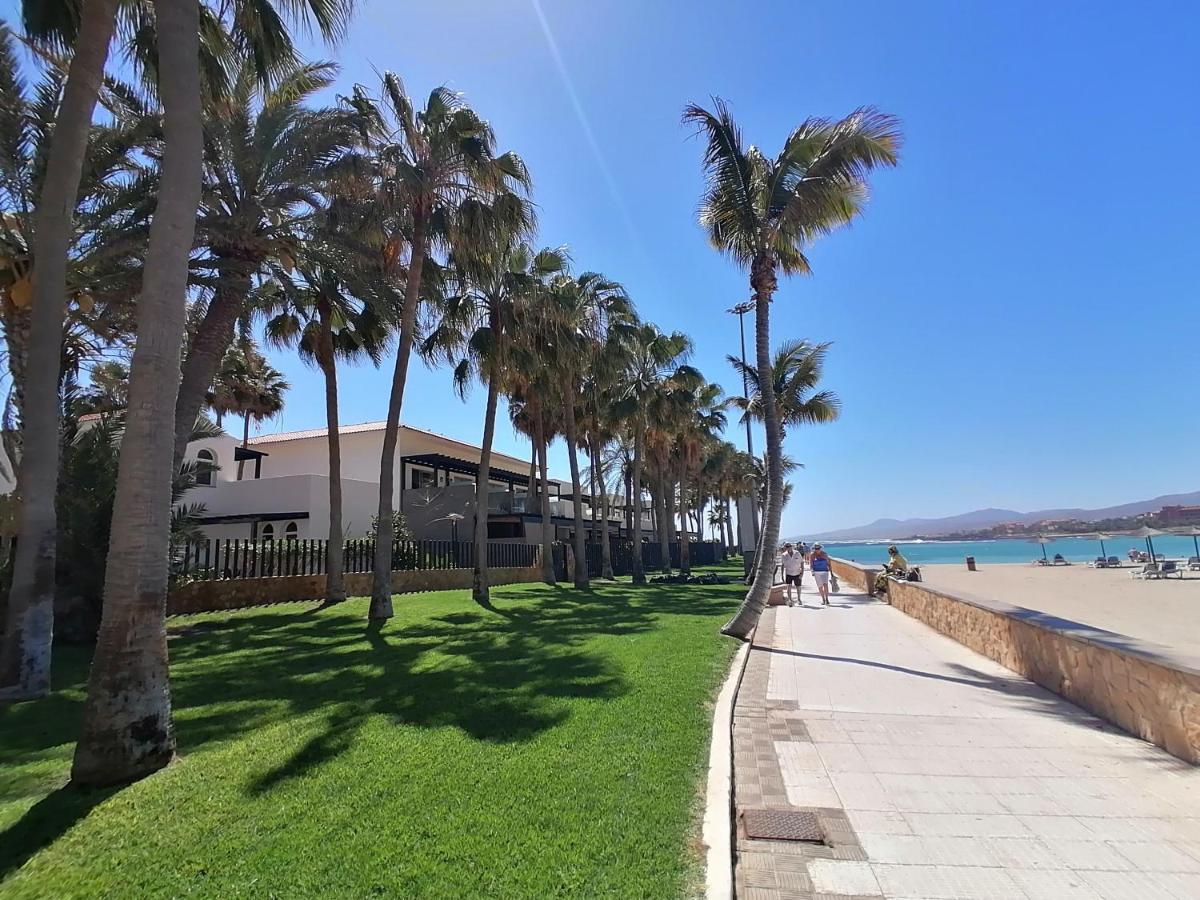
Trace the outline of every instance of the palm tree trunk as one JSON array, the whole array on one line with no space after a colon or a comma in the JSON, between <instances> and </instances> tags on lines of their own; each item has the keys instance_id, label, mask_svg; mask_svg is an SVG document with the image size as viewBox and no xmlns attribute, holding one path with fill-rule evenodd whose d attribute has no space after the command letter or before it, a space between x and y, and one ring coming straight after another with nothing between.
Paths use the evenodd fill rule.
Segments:
<instances>
[{"instance_id":1,"label":"palm tree trunk","mask_svg":"<svg viewBox=\"0 0 1200 900\"><path fill-rule=\"evenodd\" d=\"M597 440L593 445L593 468L599 488L600 502L600 529L602 578L609 580L615 579L612 563L609 523L610 504L601 462L602 449ZM593 507L597 493L593 490Z\"/></svg>"},{"instance_id":2,"label":"palm tree trunk","mask_svg":"<svg viewBox=\"0 0 1200 900\"><path fill-rule=\"evenodd\" d=\"M528 478L527 499L527 504L531 502L537 495L537 447L536 442L531 441L531 454Z\"/></svg>"},{"instance_id":3,"label":"palm tree trunk","mask_svg":"<svg viewBox=\"0 0 1200 900\"><path fill-rule=\"evenodd\" d=\"M248 442L250 426L250 411L243 412L243 431L242 448L248 447ZM245 460L243 459L238 461L237 480L239 481L243 479L244 473ZM176 460L178 464L182 460Z\"/></svg>"},{"instance_id":4,"label":"palm tree trunk","mask_svg":"<svg viewBox=\"0 0 1200 900\"><path fill-rule=\"evenodd\" d=\"M21 404L23 450L18 479L21 486L19 529L3 644L0 648L0 697L18 700L46 695L50 688L57 531L56 500L60 458L59 383L67 278L67 261L74 230L74 214L91 122L114 28L117 0L89 0L82 5L80 28L63 90L35 218L32 249L35 263L24 398Z\"/></svg>"},{"instance_id":5,"label":"palm tree trunk","mask_svg":"<svg viewBox=\"0 0 1200 900\"><path fill-rule=\"evenodd\" d=\"M632 507L632 497L633 493L632 484L632 472L631 466L625 469L624 479L625 501L625 525L627 532L632 533L633 528Z\"/></svg>"},{"instance_id":6,"label":"palm tree trunk","mask_svg":"<svg viewBox=\"0 0 1200 900\"><path fill-rule=\"evenodd\" d=\"M342 487L338 397L336 364L328 305L321 307L320 364L324 376L329 466L329 526L326 553L326 604L338 603L346 599L344 576L344 538L342 516Z\"/></svg>"},{"instance_id":7,"label":"palm tree trunk","mask_svg":"<svg viewBox=\"0 0 1200 900\"><path fill-rule=\"evenodd\" d=\"M201 188L203 132L201 114L199 66L199 5L192 0L156 0L160 96L164 111L162 185L151 227L137 316L137 340L131 367L128 408L118 471L101 621L72 771L73 781L87 786L132 781L166 765L174 755L175 741L172 720L165 621L174 434L167 425L177 399L188 271Z\"/></svg>"},{"instance_id":8,"label":"palm tree trunk","mask_svg":"<svg viewBox=\"0 0 1200 900\"><path fill-rule=\"evenodd\" d=\"M660 548L660 571L668 575L671 570L670 554L669 517L667 505L667 480L664 474L659 474L657 525Z\"/></svg>"},{"instance_id":9,"label":"palm tree trunk","mask_svg":"<svg viewBox=\"0 0 1200 900\"><path fill-rule=\"evenodd\" d=\"M755 292L756 358L766 438L767 496L766 512L756 553L754 582L734 617L722 629L722 633L743 639L747 638L756 626L766 602L772 581L782 508L782 436L776 410L776 399L772 382L772 365L770 347L769 307L776 285L773 257L761 253L752 264L751 285Z\"/></svg>"},{"instance_id":10,"label":"palm tree trunk","mask_svg":"<svg viewBox=\"0 0 1200 900\"><path fill-rule=\"evenodd\" d=\"M671 478L664 477L666 485L666 517L668 541L673 542L678 539L678 530L676 524L676 484Z\"/></svg>"},{"instance_id":11,"label":"palm tree trunk","mask_svg":"<svg viewBox=\"0 0 1200 900\"><path fill-rule=\"evenodd\" d=\"M539 409L535 418L535 451L538 457L540 469L539 504L542 532L541 542L542 546L542 564L543 582L550 585L557 584L553 555L554 529L552 521L548 485L548 452L542 413Z\"/></svg>"},{"instance_id":12,"label":"palm tree trunk","mask_svg":"<svg viewBox=\"0 0 1200 900\"><path fill-rule=\"evenodd\" d=\"M634 531L632 535L632 579L634 584L644 584L646 580L642 559L641 522L641 488L643 429L639 423L635 428L632 473L632 479L634 487Z\"/></svg>"},{"instance_id":13,"label":"palm tree trunk","mask_svg":"<svg viewBox=\"0 0 1200 900\"><path fill-rule=\"evenodd\" d=\"M234 337L237 320L242 312L246 297L250 290L250 278L239 274L223 276L189 346L183 365L174 419L174 454L175 472L180 468L206 394Z\"/></svg>"},{"instance_id":14,"label":"palm tree trunk","mask_svg":"<svg viewBox=\"0 0 1200 900\"><path fill-rule=\"evenodd\" d=\"M427 222L422 214L415 217L410 263L401 318L401 332L391 389L381 457L379 502L371 603L368 614L369 619L380 620L392 618L391 581L393 530L393 489L395 473L395 455L408 368L414 337L417 309L420 297L421 277L427 245Z\"/></svg>"},{"instance_id":15,"label":"palm tree trunk","mask_svg":"<svg viewBox=\"0 0 1200 900\"><path fill-rule=\"evenodd\" d=\"M580 497L581 485L576 439L577 431L573 396L567 398L565 405L565 428L573 491L575 575L574 582L577 588L587 588L590 584L586 551L586 537L584 529L584 522Z\"/></svg>"},{"instance_id":16,"label":"palm tree trunk","mask_svg":"<svg viewBox=\"0 0 1200 900\"><path fill-rule=\"evenodd\" d=\"M679 507L680 529L679 533L680 551L680 572L686 575L690 572L689 533L688 508L686 490L686 463L681 462L679 480Z\"/></svg>"},{"instance_id":17,"label":"palm tree trunk","mask_svg":"<svg viewBox=\"0 0 1200 900\"><path fill-rule=\"evenodd\" d=\"M488 521L490 460L494 438L499 391L498 379L493 371L488 377L488 391L482 444L477 479L476 504L474 528L474 564L472 598L484 608L491 609L488 578Z\"/></svg>"}]
</instances>

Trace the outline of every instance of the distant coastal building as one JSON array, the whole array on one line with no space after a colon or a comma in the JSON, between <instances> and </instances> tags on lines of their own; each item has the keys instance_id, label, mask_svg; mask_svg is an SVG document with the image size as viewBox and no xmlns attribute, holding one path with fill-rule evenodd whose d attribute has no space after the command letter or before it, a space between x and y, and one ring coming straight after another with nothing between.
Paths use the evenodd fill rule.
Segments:
<instances>
[{"instance_id":1,"label":"distant coastal building","mask_svg":"<svg viewBox=\"0 0 1200 900\"><path fill-rule=\"evenodd\" d=\"M1195 525L1200 525L1200 505L1193 505L1185 506L1179 505L1177 506L1164 506L1153 517L1156 524L1161 527L1173 527Z\"/></svg>"}]
</instances>

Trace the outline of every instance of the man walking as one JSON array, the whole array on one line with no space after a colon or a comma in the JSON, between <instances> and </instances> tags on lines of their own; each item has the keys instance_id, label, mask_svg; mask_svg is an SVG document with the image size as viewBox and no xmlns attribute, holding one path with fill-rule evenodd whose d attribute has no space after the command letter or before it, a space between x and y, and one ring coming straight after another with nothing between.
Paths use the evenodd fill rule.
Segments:
<instances>
[{"instance_id":1,"label":"man walking","mask_svg":"<svg viewBox=\"0 0 1200 900\"><path fill-rule=\"evenodd\" d=\"M790 543L786 543L781 557L785 586L785 590L789 607L797 605L803 606L801 591L801 586L804 569L804 556ZM795 599L793 602L792 591L793 585L795 589Z\"/></svg>"}]
</instances>

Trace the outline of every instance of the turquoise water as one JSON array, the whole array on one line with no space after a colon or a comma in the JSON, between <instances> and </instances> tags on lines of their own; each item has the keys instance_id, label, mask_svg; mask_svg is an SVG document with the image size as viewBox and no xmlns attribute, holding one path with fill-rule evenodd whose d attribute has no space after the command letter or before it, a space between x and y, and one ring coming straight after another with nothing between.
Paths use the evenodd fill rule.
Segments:
<instances>
[{"instance_id":1,"label":"turquoise water","mask_svg":"<svg viewBox=\"0 0 1200 900\"><path fill-rule=\"evenodd\" d=\"M1038 544L1018 539L1006 540L959 542L897 542L909 564L963 563L966 556L973 555L979 563L1027 563L1042 556L1042 548ZM887 560L886 543L845 543L825 542L830 555L865 564L881 563ZM1088 562L1100 555L1100 546L1097 541L1084 538L1062 538L1045 545L1046 553L1052 558L1057 552L1072 562ZM1187 558L1195 553L1191 537L1168 535L1153 538L1155 552L1171 558ZM1107 555L1118 555L1124 563L1128 562L1127 552L1132 548L1146 550L1144 539L1120 536L1104 542Z\"/></svg>"}]
</instances>

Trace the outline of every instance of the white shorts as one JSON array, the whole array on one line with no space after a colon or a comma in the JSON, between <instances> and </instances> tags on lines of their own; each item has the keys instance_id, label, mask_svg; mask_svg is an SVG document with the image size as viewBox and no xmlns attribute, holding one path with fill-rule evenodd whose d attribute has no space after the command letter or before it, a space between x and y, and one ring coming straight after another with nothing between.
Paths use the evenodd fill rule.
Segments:
<instances>
[{"instance_id":1,"label":"white shorts","mask_svg":"<svg viewBox=\"0 0 1200 900\"><path fill-rule=\"evenodd\" d=\"M830 579L830 571L813 571L812 575L817 586L828 586Z\"/></svg>"}]
</instances>

